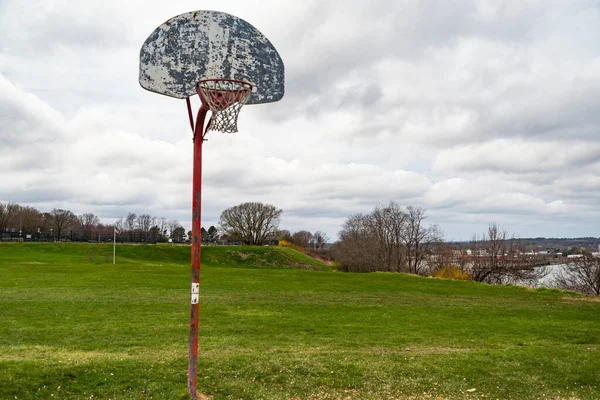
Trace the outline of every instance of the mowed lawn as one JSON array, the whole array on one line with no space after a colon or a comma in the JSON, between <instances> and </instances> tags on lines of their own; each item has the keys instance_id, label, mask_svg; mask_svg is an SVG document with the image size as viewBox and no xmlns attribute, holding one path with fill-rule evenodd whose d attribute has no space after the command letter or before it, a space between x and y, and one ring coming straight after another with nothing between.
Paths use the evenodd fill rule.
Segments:
<instances>
[{"instance_id":1,"label":"mowed lawn","mask_svg":"<svg viewBox=\"0 0 600 400\"><path fill-rule=\"evenodd\" d=\"M600 301L553 290L538 290L416 277L402 274L347 274L333 271L292 250L272 247L224 247L203 249L201 296L199 391L214 399L483 399L600 399ZM117 264L112 266L112 246L97 244L0 244L0 399L184 399L186 393L189 308L189 246L117 246Z\"/></svg>"}]
</instances>

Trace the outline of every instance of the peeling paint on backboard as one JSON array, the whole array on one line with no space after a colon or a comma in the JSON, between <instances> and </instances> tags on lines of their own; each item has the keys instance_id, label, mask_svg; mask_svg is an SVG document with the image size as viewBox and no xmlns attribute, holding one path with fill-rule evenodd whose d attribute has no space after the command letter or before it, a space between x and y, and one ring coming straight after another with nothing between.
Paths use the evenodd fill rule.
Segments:
<instances>
[{"instance_id":1,"label":"peeling paint on backboard","mask_svg":"<svg viewBox=\"0 0 600 400\"><path fill-rule=\"evenodd\" d=\"M254 89L247 104L274 102L282 99L284 92L284 65L277 51L266 37L246 21L223 12L213 11L193 11L172 18L160 26L150 35L141 48L139 81L141 86L148 90L176 98L185 98L196 94L195 86L196 82L203 79L220 78L242 80L252 84Z\"/></svg>"}]
</instances>

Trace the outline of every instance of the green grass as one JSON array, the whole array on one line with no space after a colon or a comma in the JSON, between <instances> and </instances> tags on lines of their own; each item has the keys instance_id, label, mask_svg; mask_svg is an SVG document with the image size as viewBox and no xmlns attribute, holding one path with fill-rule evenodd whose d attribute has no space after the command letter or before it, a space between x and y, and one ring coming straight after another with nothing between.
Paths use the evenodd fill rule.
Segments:
<instances>
[{"instance_id":1,"label":"green grass","mask_svg":"<svg viewBox=\"0 0 600 400\"><path fill-rule=\"evenodd\" d=\"M430 398L559 399L600 399L600 302L570 293L423 278L400 274L349 274L330 271L320 263L290 249L274 247L206 247L202 254L199 390L215 399L409 399ZM88 244L0 244L0 399L185 399L186 385L189 307L189 246L117 246L117 265L112 265L112 246Z\"/></svg>"}]
</instances>

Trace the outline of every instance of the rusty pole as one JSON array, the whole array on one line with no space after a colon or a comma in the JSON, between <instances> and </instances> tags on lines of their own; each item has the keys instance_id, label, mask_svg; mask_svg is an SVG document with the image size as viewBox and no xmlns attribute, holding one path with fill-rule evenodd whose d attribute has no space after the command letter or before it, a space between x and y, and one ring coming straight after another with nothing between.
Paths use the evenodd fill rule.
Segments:
<instances>
[{"instance_id":1,"label":"rusty pole","mask_svg":"<svg viewBox=\"0 0 600 400\"><path fill-rule=\"evenodd\" d=\"M191 255L191 295L189 348L188 359L188 391L193 400L197 400L197 384L198 350L199 310L199 291L201 256L201 197L202 175L202 147L204 140L204 122L208 109L203 103L198 112L194 130L193 173L192 214L192 236L191 240L192 244ZM190 122L193 122L191 117L190 113ZM189 97L188 100L187 98L189 108Z\"/></svg>"}]
</instances>

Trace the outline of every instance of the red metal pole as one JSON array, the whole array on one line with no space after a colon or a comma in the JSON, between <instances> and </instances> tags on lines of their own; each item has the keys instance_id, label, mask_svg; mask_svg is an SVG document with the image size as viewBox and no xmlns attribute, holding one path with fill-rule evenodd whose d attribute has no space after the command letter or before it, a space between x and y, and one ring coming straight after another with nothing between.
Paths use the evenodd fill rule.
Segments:
<instances>
[{"instance_id":1,"label":"red metal pole","mask_svg":"<svg viewBox=\"0 0 600 400\"><path fill-rule=\"evenodd\" d=\"M191 297L190 320L189 350L188 363L188 391L193 400L197 399L197 378L198 354L199 300L200 267L201 261L201 197L202 175L202 147L204 140L204 126L205 118L208 110L203 103L198 112L194 133L193 168L193 187L192 210L192 236L191 240L192 244L191 261Z\"/></svg>"}]
</instances>

